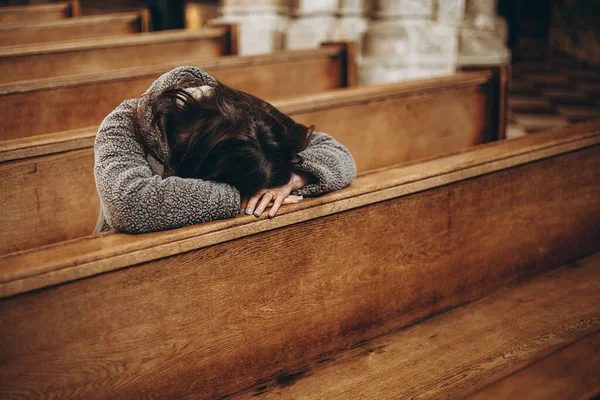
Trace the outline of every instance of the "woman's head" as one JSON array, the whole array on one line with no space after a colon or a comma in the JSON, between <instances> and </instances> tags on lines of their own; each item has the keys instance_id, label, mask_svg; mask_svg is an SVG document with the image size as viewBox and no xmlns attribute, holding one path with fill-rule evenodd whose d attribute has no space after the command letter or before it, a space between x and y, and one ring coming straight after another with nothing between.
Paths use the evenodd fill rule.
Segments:
<instances>
[{"instance_id":1,"label":"woman's head","mask_svg":"<svg viewBox=\"0 0 600 400\"><path fill-rule=\"evenodd\" d=\"M263 188L281 186L288 182L295 167L301 160L298 154L307 146L313 129L297 123L269 104L249 94L219 84L213 88L169 88L157 96L153 103L154 120L167 140L172 152L171 162L179 176L224 182L234 185L243 195L251 195Z\"/></svg>"}]
</instances>

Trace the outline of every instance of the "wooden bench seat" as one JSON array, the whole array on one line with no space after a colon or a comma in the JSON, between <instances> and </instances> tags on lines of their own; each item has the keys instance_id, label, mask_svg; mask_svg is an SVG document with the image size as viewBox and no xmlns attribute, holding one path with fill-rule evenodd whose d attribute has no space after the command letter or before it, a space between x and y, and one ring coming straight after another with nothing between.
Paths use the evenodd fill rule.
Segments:
<instances>
[{"instance_id":1,"label":"wooden bench seat","mask_svg":"<svg viewBox=\"0 0 600 400\"><path fill-rule=\"evenodd\" d=\"M600 122L596 121L512 140L483 145L456 154L361 175L349 188L282 209L282 214L273 220L248 216L170 231L143 235L106 234L0 257L1 328L0 341L0 396L5 397L23 393L97 398L134 397L217 398L278 378L280 382L293 382L294 373L373 339L484 296L506 285L554 268L599 250L600 236ZM583 276L577 278L585 294L568 303L572 313L565 310L569 285L559 278L552 289L538 288L528 297L513 296L501 309L507 311L494 320L491 315L462 313L478 324L472 336L459 337L466 345L501 328L519 316L516 305L548 304L530 316L540 323L540 333L557 319L567 322L559 332L565 337L575 327L597 325L597 308L585 308L585 304L597 304L598 282ZM430 331L428 345L400 343L398 351L419 352L415 359L435 374L449 364L432 365L425 356L429 351L444 356L455 343L439 331ZM477 356L460 352L462 365L494 367L495 349ZM536 336L526 317L519 326L524 336L508 339L533 338L538 349L557 336ZM427 384L421 376L409 382L381 376L405 387L411 384L440 391L445 385ZM467 369L466 375L459 369L447 385L460 384L463 377L483 371ZM507 365L500 353L498 364Z\"/></svg>"},{"instance_id":2,"label":"wooden bench seat","mask_svg":"<svg viewBox=\"0 0 600 400\"><path fill-rule=\"evenodd\" d=\"M155 66L128 68L107 72L70 77L50 79L0 86L0 117L4 122L0 127L0 141L63 131L98 125L116 107L125 99L139 98L159 75L181 65L194 65L204 69L225 83L245 91L273 100L320 92L354 85L354 74L352 45L347 43L325 44L321 49L302 51L293 51L256 56L232 56L198 60L193 54L174 63L163 63Z\"/></svg>"},{"instance_id":3,"label":"wooden bench seat","mask_svg":"<svg viewBox=\"0 0 600 400\"><path fill-rule=\"evenodd\" d=\"M233 398L280 399L405 399L414 398L427 399L512 400L516 399L543 400L580 399L592 390L600 387L600 308L592 305L600 304L600 252L564 268L511 288L401 331L364 344L325 363L308 367L285 380L280 378L263 384Z\"/></svg>"},{"instance_id":4,"label":"wooden bench seat","mask_svg":"<svg viewBox=\"0 0 600 400\"><path fill-rule=\"evenodd\" d=\"M0 76L0 84L12 83L54 77L103 72L128 67L143 67L162 64L167 62L176 63L182 60L213 58L237 53L235 46L235 28L231 26L223 26L191 31L181 30L142 33L133 35L91 39L84 41L52 43L4 47L0 48L0 68L3 72Z\"/></svg>"},{"instance_id":5,"label":"wooden bench seat","mask_svg":"<svg viewBox=\"0 0 600 400\"><path fill-rule=\"evenodd\" d=\"M343 89L274 103L285 113L305 124L315 124L318 130L331 134L352 152L359 171L369 171L407 161L459 150L469 146L496 140L501 135L490 122L491 108L496 104L490 72L473 72L449 77L387 85ZM0 176L6 188L12 188L0 194L0 254L36 247L88 235L94 227L97 218L99 206L93 174L93 144L96 128L53 136L56 142L38 142L39 146L6 142L2 156L4 162L0 163Z\"/></svg>"},{"instance_id":6,"label":"wooden bench seat","mask_svg":"<svg viewBox=\"0 0 600 400\"><path fill-rule=\"evenodd\" d=\"M79 0L72 0L72 1L47 4L20 6L0 7L0 23L2 26L6 24L34 22L61 20L66 18L77 17L81 15L81 8Z\"/></svg>"},{"instance_id":7,"label":"wooden bench seat","mask_svg":"<svg viewBox=\"0 0 600 400\"><path fill-rule=\"evenodd\" d=\"M520 397L534 400L565 399L594 400L600 395L600 331L597 330L581 338L577 337L587 330L581 326L577 326L575 332L569 332L569 339L541 354L539 358L530 359L530 364L517 370L511 369L511 375L492 383L467 398L471 400L498 399L510 400ZM587 279L594 285L598 283L598 274L600 270L599 258L597 254L594 258L595 263L591 266L587 265L588 260L583 260L586 265ZM587 304L581 304L583 310L587 312L594 312L593 318L597 320L599 316L597 310L592 308ZM568 269L562 277L574 281L570 275L576 275ZM590 304L598 304L600 299L593 297ZM556 304L564 303L564 299L555 299ZM580 310L570 309L574 313ZM574 335L578 340L573 340Z\"/></svg>"},{"instance_id":8,"label":"wooden bench seat","mask_svg":"<svg viewBox=\"0 0 600 400\"><path fill-rule=\"evenodd\" d=\"M148 10L142 10L134 12L108 14L75 18L66 20L39 22L23 24L0 25L0 46L11 46L66 41L79 41L93 38L124 35L149 31L151 22Z\"/></svg>"}]
</instances>

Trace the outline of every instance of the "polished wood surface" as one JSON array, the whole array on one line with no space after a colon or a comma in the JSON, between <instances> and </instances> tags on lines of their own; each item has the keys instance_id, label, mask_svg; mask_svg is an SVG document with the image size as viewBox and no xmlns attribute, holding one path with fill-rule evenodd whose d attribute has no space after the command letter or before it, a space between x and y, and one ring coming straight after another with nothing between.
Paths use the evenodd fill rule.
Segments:
<instances>
[{"instance_id":1,"label":"polished wood surface","mask_svg":"<svg viewBox=\"0 0 600 400\"><path fill-rule=\"evenodd\" d=\"M315 124L318 130L331 134L352 152L359 170L363 172L417 159L455 151L490 140L488 107L491 103L490 73L479 72L429 80L388 85L342 89L275 103L283 112L304 123ZM93 175L93 144L95 130L68 132L69 139L52 143L42 142L37 147L29 140L24 143L9 142L0 147L0 157L5 161L29 155L28 159L0 162L0 176L7 187L15 189L0 193L0 254L13 252L88 235L93 230L99 208Z\"/></svg>"},{"instance_id":2,"label":"polished wood surface","mask_svg":"<svg viewBox=\"0 0 600 400\"><path fill-rule=\"evenodd\" d=\"M509 115L508 102L508 95L510 91L511 79L511 66L507 64L501 64L499 65L473 66L466 65L461 67L461 71L477 71L486 70L491 71L494 75L494 90L497 92L495 97L496 101L491 111L492 113L491 119L492 125L495 129L494 135L498 140L506 138L506 133Z\"/></svg>"},{"instance_id":3,"label":"polished wood surface","mask_svg":"<svg viewBox=\"0 0 600 400\"><path fill-rule=\"evenodd\" d=\"M71 0L73 1L47 4L20 6L0 7L0 25L31 22L52 21L74 17L78 17L81 13L81 8L79 0Z\"/></svg>"},{"instance_id":4,"label":"polished wood surface","mask_svg":"<svg viewBox=\"0 0 600 400\"><path fill-rule=\"evenodd\" d=\"M307 124L314 124L318 130L332 134L350 150L360 171L367 171L403 162L455 151L473 145L494 140L489 118L489 110L494 100L491 88L491 75L485 72L395 84L355 88L331 91L302 99L279 102L279 107L298 121Z\"/></svg>"},{"instance_id":5,"label":"polished wood surface","mask_svg":"<svg viewBox=\"0 0 600 400\"><path fill-rule=\"evenodd\" d=\"M281 217L267 221L256 221L252 218L223 220L170 231L141 235L106 234L91 238L84 238L72 241L68 244L60 243L40 249L0 256L0 295L5 296L85 277L141 262L173 255L180 251L189 251L277 228L290 223L302 222L317 216L324 216L350 210L373 203L385 201L395 197L430 189L436 185L450 184L459 180L467 180L481 174L512 168L519 165L598 145L600 141L600 121L579 124L532 136L480 146L447 156L364 173L348 188L307 201L294 206L285 207L280 211ZM67 265L68 269L60 273L61 266ZM110 262L102 264L108 257ZM588 195L583 201L590 200Z\"/></svg>"},{"instance_id":6,"label":"polished wood surface","mask_svg":"<svg viewBox=\"0 0 600 400\"><path fill-rule=\"evenodd\" d=\"M285 380L267 382L233 398L288 399L376 400L413 398L430 399L513 400L517 399L550 400L581 399L589 390L600 386L600 308L594 305L600 304L600 253L523 284L512 287L481 300L393 334L372 341L319 365L314 365ZM507 377L475 394L464 397L474 387L491 380L497 380L498 375Z\"/></svg>"},{"instance_id":7,"label":"polished wood surface","mask_svg":"<svg viewBox=\"0 0 600 400\"><path fill-rule=\"evenodd\" d=\"M135 12L108 14L75 18L66 20L8 25L0 25L0 46L12 46L64 41L83 40L101 37L124 35L150 31L150 13L146 10L141 10Z\"/></svg>"},{"instance_id":8,"label":"polished wood surface","mask_svg":"<svg viewBox=\"0 0 600 400\"><path fill-rule=\"evenodd\" d=\"M0 84L5 84L44 78L68 76L77 74L94 73L130 67L145 67L169 62L176 63L183 60L211 58L231 54L231 33L229 27L214 27L193 31L179 30L142 33L141 34L92 39L84 41L66 42L4 47L0 48L0 68L4 72L0 76Z\"/></svg>"},{"instance_id":9,"label":"polished wood surface","mask_svg":"<svg viewBox=\"0 0 600 400\"><path fill-rule=\"evenodd\" d=\"M557 345L541 357L532 359L528 365L493 383L467 398L471 400L483 400L488 399L509 400L519 398L525 398L533 400L591 399L587 395L593 393L600 393L600 329L596 326L596 331L567 345ZM590 273L590 281L596 284L598 274L600 270L600 257L595 256L596 262L593 269L588 265L584 266ZM590 304L581 304L585 311L599 311L594 305L600 304L600 299L590 299ZM577 329L575 335L580 334L581 329ZM598 324L599 315L594 322ZM556 298L557 302L564 302Z\"/></svg>"},{"instance_id":10,"label":"polished wood surface","mask_svg":"<svg viewBox=\"0 0 600 400\"><path fill-rule=\"evenodd\" d=\"M163 63L156 66L129 68L106 72L4 85L0 85L0 117L6 121L0 127L0 140L7 140L99 125L104 118L125 99L139 98L159 75L181 65L194 65L205 70L226 84L269 100L296 97L348 86L353 79L348 77L348 50L351 45L346 43L337 43L316 50L293 51L256 56L231 56L200 60L192 57L173 63ZM27 118L34 114L36 119Z\"/></svg>"},{"instance_id":11,"label":"polished wood surface","mask_svg":"<svg viewBox=\"0 0 600 400\"><path fill-rule=\"evenodd\" d=\"M248 216L170 231L143 235L105 234L0 258L0 287L5 298L0 304L0 393L6 397L18 393L107 398L164 397L215 398L279 377L282 383L305 366L454 307L473 301L507 284L544 272L597 250L600 239L600 136L597 122L509 141L493 143L445 157L365 174L347 189L284 208L282 215L272 220ZM568 315L576 326L587 320L584 307L573 301ZM558 304L545 312L557 317L567 298L557 293ZM581 279L589 290L585 303L599 292L586 277ZM549 299L553 291L539 289L531 301ZM513 312L491 325L499 328ZM445 355L448 346L440 346L435 353ZM461 338L466 344L478 334ZM571 332L568 322L560 332ZM439 366L428 364L431 370L440 371ZM568 288L561 279L557 288Z\"/></svg>"}]
</instances>

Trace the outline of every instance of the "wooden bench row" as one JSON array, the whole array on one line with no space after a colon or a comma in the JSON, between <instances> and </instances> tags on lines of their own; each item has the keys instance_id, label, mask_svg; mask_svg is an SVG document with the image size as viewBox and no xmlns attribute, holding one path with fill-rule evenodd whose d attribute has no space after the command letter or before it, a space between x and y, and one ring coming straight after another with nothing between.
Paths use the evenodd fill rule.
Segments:
<instances>
[{"instance_id":1,"label":"wooden bench row","mask_svg":"<svg viewBox=\"0 0 600 400\"><path fill-rule=\"evenodd\" d=\"M0 77L0 84L5 84L51 77L58 77L100 72L129 67L145 67L169 62L180 63L184 60L218 57L224 55L237 54L237 30L234 24L191 31L185 30L176 30L144 33L133 35L99 38L82 41L47 43L5 47L0 48L0 68L4 72Z\"/></svg>"},{"instance_id":2,"label":"wooden bench row","mask_svg":"<svg viewBox=\"0 0 600 400\"><path fill-rule=\"evenodd\" d=\"M77 17L81 15L81 6L79 0L70 0L72 1L28 6L0 7L0 25L28 22L32 22L53 21L68 18Z\"/></svg>"},{"instance_id":3,"label":"wooden bench row","mask_svg":"<svg viewBox=\"0 0 600 400\"><path fill-rule=\"evenodd\" d=\"M359 172L370 171L407 161L459 150L474 145L496 140L499 134L490 121L496 101L492 73L484 71L460 74L450 77L388 85L342 89L275 103L280 110L302 123L316 125L317 129L332 135L349 149L355 158ZM4 148L0 176L7 190L0 195L0 254L32 248L88 235L96 222L99 206L93 174L93 139L97 128L49 136L50 141L30 150L25 159L13 160L25 154L17 148Z\"/></svg>"},{"instance_id":4,"label":"wooden bench row","mask_svg":"<svg viewBox=\"0 0 600 400\"><path fill-rule=\"evenodd\" d=\"M0 128L0 140L8 140L98 125L109 113L125 99L140 97L158 76L180 65L194 65L204 69L226 84L271 100L321 92L331 89L355 85L353 45L342 43L325 45L319 50L295 51L256 56L210 58L203 61L200 54L204 45L200 42L195 53L177 53L173 60L153 66L138 66L113 71L62 78L50 79L0 86L0 118L5 121ZM133 66L136 60L128 60Z\"/></svg>"},{"instance_id":5,"label":"wooden bench row","mask_svg":"<svg viewBox=\"0 0 600 400\"><path fill-rule=\"evenodd\" d=\"M232 399L319 399L342 400L365 399L405 399L417 397L421 399L502 400L526 399L531 400L562 400L567 399L590 400L600 393L600 307L600 252L595 255L568 263L558 271L553 271L528 282L507 288L486 298L405 329L366 343L320 364L312 364L284 378L270 380L237 395Z\"/></svg>"},{"instance_id":6,"label":"wooden bench row","mask_svg":"<svg viewBox=\"0 0 600 400\"><path fill-rule=\"evenodd\" d=\"M80 41L93 38L117 36L150 31L151 21L149 11L144 9L139 11L131 12L82 17L65 20L4 25L0 25L0 46L16 46L65 41Z\"/></svg>"},{"instance_id":7,"label":"wooden bench row","mask_svg":"<svg viewBox=\"0 0 600 400\"><path fill-rule=\"evenodd\" d=\"M293 382L294 373L360 344L481 297L505 285L557 267L599 250L600 236L600 122L596 121L517 139L488 144L424 162L386 168L359 176L349 188L282 209L281 215L271 220L247 216L164 232L141 235L105 234L0 257L0 387L0 398L21 395L102 398L168 397L213 398L229 395L271 380Z\"/></svg>"}]
</instances>

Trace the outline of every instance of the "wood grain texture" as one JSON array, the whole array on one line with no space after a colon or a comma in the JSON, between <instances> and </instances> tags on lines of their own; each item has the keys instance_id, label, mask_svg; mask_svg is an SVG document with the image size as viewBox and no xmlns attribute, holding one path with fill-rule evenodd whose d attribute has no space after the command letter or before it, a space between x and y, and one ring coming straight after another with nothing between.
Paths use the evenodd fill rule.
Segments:
<instances>
[{"instance_id":1,"label":"wood grain texture","mask_svg":"<svg viewBox=\"0 0 600 400\"><path fill-rule=\"evenodd\" d=\"M493 172L479 165L479 174L451 182L438 176L431 188L397 192L386 200L372 198L384 190L377 174L366 175L351 190L359 190L352 208L323 198L289 209L283 217L313 210L308 220L282 218L255 220L250 215L227 222L246 232L235 239L224 230L205 235L218 237L219 242L191 252L185 241L171 242L173 256L162 259L165 249L153 240L161 235L110 235L86 240L89 246L101 246L102 240L145 241L156 258L147 263L140 250L127 268L3 299L0 305L0 395L9 398L18 394L96 398L174 397L211 398L235 392L259 382L298 370L311 363L485 295L509 283L549 270L597 249L600 237L597 227L600 222L600 145L565 152ZM0 268L4 277L16 261L16 256ZM496 161L507 162L508 153L497 149ZM33 259L47 260L42 254L28 253ZM202 245L203 237L193 237L194 246ZM62 272L75 269L72 263L63 265ZM314 211L319 200L328 208ZM104 260L115 265L120 257ZM402 167L395 174L396 180L404 172ZM538 151L547 151L548 142ZM369 183L379 188L367 190Z\"/></svg>"},{"instance_id":2,"label":"wood grain texture","mask_svg":"<svg viewBox=\"0 0 600 400\"><path fill-rule=\"evenodd\" d=\"M78 237L88 236L91 232L90 227L98 217L99 201L95 186L93 173L94 159L92 149L86 149L48 156L39 157L33 162L18 162L0 165L0 179L7 190L2 190L0 194L0 204L6 205L6 209L1 212L2 217L0 239L5 242L1 247L2 253L23 250L22 244L27 243L27 249L47 245L50 237L54 243ZM30 213L27 217L23 212Z\"/></svg>"},{"instance_id":3,"label":"wood grain texture","mask_svg":"<svg viewBox=\"0 0 600 400\"><path fill-rule=\"evenodd\" d=\"M79 16L80 12L80 5L78 0L73 1L48 4L24 6L0 7L0 24L4 25L8 24L33 22L50 21L59 20L72 17Z\"/></svg>"},{"instance_id":4,"label":"wood grain texture","mask_svg":"<svg viewBox=\"0 0 600 400\"><path fill-rule=\"evenodd\" d=\"M50 43L35 45L14 46L0 48L0 67L4 72L0 78L2 84L46 78L99 72L135 66L146 66L192 59L197 60L227 55L230 48L229 31L224 28L206 28L201 30L191 31L176 31L154 32L131 35L92 39L85 41Z\"/></svg>"},{"instance_id":5,"label":"wood grain texture","mask_svg":"<svg viewBox=\"0 0 600 400\"><path fill-rule=\"evenodd\" d=\"M227 37L226 40L228 45L225 54L235 55L239 55L239 38L240 30L237 24L218 24L211 27L220 28L218 27L225 29L227 33Z\"/></svg>"},{"instance_id":6,"label":"wood grain texture","mask_svg":"<svg viewBox=\"0 0 600 400\"><path fill-rule=\"evenodd\" d=\"M473 400L496 399L500 400L505 399L525 398L535 400L544 400L581 399L587 394L600 388L600 331L596 331L566 346L556 346L553 352L537 360L530 365L486 387L474 394L465 398ZM600 299L596 299L587 307L599 311ZM596 264L595 269L596 275L600 270L600 264Z\"/></svg>"},{"instance_id":7,"label":"wood grain texture","mask_svg":"<svg viewBox=\"0 0 600 400\"><path fill-rule=\"evenodd\" d=\"M491 100L491 96L486 85L449 90L439 89L431 93L418 92L411 95L383 96L336 107L324 107L318 110L292 112L294 119L307 125L314 124L317 130L330 133L349 149L354 157L359 171L368 171L408 161L456 151L472 145L489 142L489 121L487 110Z\"/></svg>"},{"instance_id":8,"label":"wood grain texture","mask_svg":"<svg viewBox=\"0 0 600 400\"><path fill-rule=\"evenodd\" d=\"M466 65L461 67L461 71L479 71L483 70L492 71L494 78L492 84L495 92L494 101L490 108L493 131L492 135L495 140L505 139L508 121L508 96L510 91L511 71L511 66L506 64L495 65L477 66L476 65L470 66Z\"/></svg>"},{"instance_id":9,"label":"wood grain texture","mask_svg":"<svg viewBox=\"0 0 600 400\"><path fill-rule=\"evenodd\" d=\"M317 129L331 134L352 152L359 171L367 171L416 159L454 151L486 141L488 95L486 84L472 83L470 75L466 75L468 84L463 89L460 78L452 80L452 84L434 86L431 82L424 82L419 85L411 84L412 90L406 90L405 85L381 86L377 96L372 88L358 88L348 91L340 91L335 95L317 95L281 103L281 110L300 122L317 125ZM4 183L10 189L0 201L0 240L0 254L8 253L85 236L91 232L96 222L99 205L93 177L93 165L92 134L86 147L80 150L70 147L68 152L61 152L75 143L85 144L81 139L81 131L74 131L72 141L57 142L55 154L8 162L0 163L0 173L6 176ZM306 110L305 104L312 105L312 111L294 114L293 110ZM40 145L38 150L48 150L48 145ZM115 85L113 90L118 91L123 86ZM78 101L88 104L81 96ZM63 188L60 192L55 192L56 187ZM11 223L22 219L22 224ZM34 229L39 224L45 228ZM48 195L31 196L35 193ZM30 234L36 232L35 238Z\"/></svg>"},{"instance_id":10,"label":"wood grain texture","mask_svg":"<svg viewBox=\"0 0 600 400\"><path fill-rule=\"evenodd\" d=\"M274 100L312 94L346 86L346 73L347 53L345 44L338 43L335 47L306 51L297 51L257 56L233 57L199 60L192 55L183 62L165 64L143 68L129 68L97 74L37 81L0 86L0 118L6 118L0 129L0 139L9 140L99 125L104 118L125 99L140 97L159 75L183 64L194 65L204 69L226 84L269 100ZM36 119L27 118L34 114Z\"/></svg>"},{"instance_id":11,"label":"wood grain texture","mask_svg":"<svg viewBox=\"0 0 600 400\"><path fill-rule=\"evenodd\" d=\"M280 61L285 65L280 67L291 74L279 76L282 78L299 77L293 65L304 60L307 51L297 51L281 53L274 60L272 56L225 57L201 62L200 66L223 80L240 88L270 100L270 96L276 97L289 97L292 93L298 96L306 91L311 94L336 85L344 79L336 75L338 63L336 50L329 46L315 55L317 60L333 56L332 65L326 62L322 67L329 72L320 71L321 78L312 77L314 82L323 81L314 88L310 85L297 85L293 83L288 87L283 84L274 86L270 84L270 75L264 71L276 73L278 66L269 71L271 63L276 64ZM356 106L385 98L402 97L413 97L421 94L433 96L436 92L483 86L489 83L489 73L469 73L436 79L366 87L350 90L330 91L317 96L298 97L289 101L278 101L276 105L287 114L315 113L342 106ZM8 139L8 135L30 135L31 120L24 132L22 124L11 125L12 129L2 133L8 140L0 141L0 161L8 161L36 155L52 154L69 149L91 147L97 130L96 126L73 130L68 132L55 132L41 135L47 126L72 126L73 122L65 124L64 120L71 118L75 120L88 118L90 111L87 106L82 112L64 115L60 122L56 122L58 113L64 109L57 105L54 112L49 115L38 113L36 121L44 120L44 125L38 124L31 131L39 133L26 138ZM12 111L10 121L18 119L13 117L23 110L38 110L37 103L44 92L62 89L68 90L57 97L69 111L82 103L71 101L67 91L80 86L87 87L90 81L85 77L52 80L53 85L43 82L0 86L0 104ZM105 85L126 80L129 72L134 73L130 68L104 81L91 84L99 90ZM104 92L102 98L95 102L97 108L101 109L106 107L105 100L110 101L111 91ZM256 67L257 75L250 79L234 81L235 77L245 76ZM33 96L12 97L14 101L9 100L3 101L3 97L30 93L40 91ZM152 69L152 78L175 66L169 66L159 70ZM301 74L305 74L310 66L301 64ZM47 107L52 106L51 97L45 97ZM124 85L119 85L116 90L126 90ZM139 77L142 81L147 73L142 72ZM75 147L74 141L81 143L81 147ZM114 102L120 102L123 97L117 97ZM295 82L292 78L283 82ZM10 104L14 102L19 103L16 107ZM134 97L135 87L130 94ZM87 95L94 96L93 90ZM96 82L96 78L92 78L91 82ZM144 91L144 86L137 89ZM491 136L490 132L484 136Z\"/></svg>"},{"instance_id":12,"label":"wood grain texture","mask_svg":"<svg viewBox=\"0 0 600 400\"><path fill-rule=\"evenodd\" d=\"M357 70L356 66L357 52L357 47L356 43L352 42L346 42L346 45L345 49L346 53L345 74L346 79L344 87L353 87L357 86ZM339 46L338 42L322 42L322 47L326 48L331 47L335 48Z\"/></svg>"},{"instance_id":13,"label":"wood grain texture","mask_svg":"<svg viewBox=\"0 0 600 400\"><path fill-rule=\"evenodd\" d=\"M240 394L233 398L284 399L371 399L375 400L412 398L427 399L458 399L475 386L507 371L522 368L518 373L468 399L576 399L600 381L598 356L600 320L600 253L573 264L526 283L501 291L486 298L385 337L379 338L319 365L314 365L295 378L265 383L253 390ZM548 356L548 351L559 349Z\"/></svg>"},{"instance_id":14,"label":"wood grain texture","mask_svg":"<svg viewBox=\"0 0 600 400\"><path fill-rule=\"evenodd\" d=\"M32 290L78 279L177 254L183 251L190 251L278 228L345 211L463 180L593 146L600 144L600 122L596 121L519 139L479 147L448 156L377 171L359 176L349 188L281 209L275 220L256 221L252 218L238 218L197 225L170 231L141 235L129 235L109 234L81 239L42 248L4 256L0 256L0 296L4 297Z\"/></svg>"},{"instance_id":15,"label":"wood grain texture","mask_svg":"<svg viewBox=\"0 0 600 400\"><path fill-rule=\"evenodd\" d=\"M147 32L149 16L147 9L139 12L134 12L98 15L46 22L39 22L26 24L0 25L0 46L12 46L64 41L83 40L100 37L124 35L143 32Z\"/></svg>"}]
</instances>

